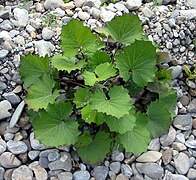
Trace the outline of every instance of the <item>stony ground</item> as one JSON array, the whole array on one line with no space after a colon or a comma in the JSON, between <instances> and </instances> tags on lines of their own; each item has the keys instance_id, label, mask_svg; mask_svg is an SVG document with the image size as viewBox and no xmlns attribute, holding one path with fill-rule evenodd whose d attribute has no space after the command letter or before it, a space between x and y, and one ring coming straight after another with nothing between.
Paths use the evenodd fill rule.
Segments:
<instances>
[{"instance_id":1,"label":"stony ground","mask_svg":"<svg viewBox=\"0 0 196 180\"><path fill-rule=\"evenodd\" d=\"M143 2L139 0L116 1L116 4L111 3L107 6L101 6L101 0L77 0L64 4L62 0L49 0L43 1L39 0L19 2L20 1L0 1L4 5L0 5L0 119L0 179L27 180L35 179L40 180L50 179L69 180L69 179L82 180L94 179L99 180L109 179L124 180L131 179L135 180L150 179L181 180L191 179L192 180L196 179L196 86L196 79L186 81L187 77L183 69L185 64L191 69L196 63L194 39L196 39L196 0L158 0ZM82 163L74 150L67 147L63 147L59 149L46 149L39 141L35 140L32 128L25 111L25 97L20 76L17 70L19 65L21 56L30 53L34 53L42 56L51 55L60 50L58 43L62 25L67 23L72 18L78 18L91 28L100 27L106 22L123 13L137 13L142 21L144 29L149 36L150 40L154 41L159 44L159 48L170 53L164 64L166 68L172 69L172 73L173 79L172 84L178 95L178 101L176 105L176 115L170 128L167 134L159 138L153 139L149 145L148 151L137 157L130 153L124 153L114 149L112 155L106 159L103 163L95 167L90 166Z\"/></svg>"}]
</instances>

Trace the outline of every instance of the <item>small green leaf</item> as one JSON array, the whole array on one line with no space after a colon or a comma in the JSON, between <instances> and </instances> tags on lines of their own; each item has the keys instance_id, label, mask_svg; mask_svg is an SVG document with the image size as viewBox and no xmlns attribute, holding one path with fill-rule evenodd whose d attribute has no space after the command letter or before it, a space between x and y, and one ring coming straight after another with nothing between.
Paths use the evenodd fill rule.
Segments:
<instances>
[{"instance_id":1,"label":"small green leaf","mask_svg":"<svg viewBox=\"0 0 196 180\"><path fill-rule=\"evenodd\" d=\"M122 145L123 145L127 152L131 152L135 155L137 155L142 152L146 151L149 143L150 141L150 134L146 127L147 119L148 118L144 115L146 114L138 113L135 115L136 119L136 125L133 129L133 130L127 132L121 135L119 135L119 140Z\"/></svg>"},{"instance_id":2,"label":"small green leaf","mask_svg":"<svg viewBox=\"0 0 196 180\"><path fill-rule=\"evenodd\" d=\"M82 117L82 118L84 121L90 124L93 123L97 123L95 124L99 125L103 124L106 116L105 114L98 112L97 112L94 110L90 109L90 105L85 106L81 111Z\"/></svg>"},{"instance_id":3,"label":"small green leaf","mask_svg":"<svg viewBox=\"0 0 196 180\"><path fill-rule=\"evenodd\" d=\"M87 163L88 164L92 164L94 165L99 163L103 161L106 156L110 151L111 138L110 140L109 135L109 134L102 132L98 132L95 137L95 138L90 141L89 140L87 145L86 143L86 146L80 147L77 149L77 151L83 162ZM79 136L79 142L83 141L83 134L80 138ZM91 135L85 135L85 140L86 138L87 137ZM87 143L87 141L85 142Z\"/></svg>"},{"instance_id":4,"label":"small green leaf","mask_svg":"<svg viewBox=\"0 0 196 180\"><path fill-rule=\"evenodd\" d=\"M130 113L125 115L122 117L118 119L112 116L107 116L107 118L105 118L105 122L106 122L110 129L110 131L114 131L119 133L122 134L126 133L127 131L131 131L135 125L135 121L136 119L132 111L130 111Z\"/></svg>"},{"instance_id":5,"label":"small green leaf","mask_svg":"<svg viewBox=\"0 0 196 180\"><path fill-rule=\"evenodd\" d=\"M89 67L93 70L99 65L107 62L110 63L111 63L111 61L110 57L106 52L102 51L96 51L91 57L90 56L88 60L89 62Z\"/></svg>"},{"instance_id":6,"label":"small green leaf","mask_svg":"<svg viewBox=\"0 0 196 180\"><path fill-rule=\"evenodd\" d=\"M164 79L168 79L171 80L172 78L172 70L162 69L158 70L156 73L156 77L160 80Z\"/></svg>"},{"instance_id":7,"label":"small green leaf","mask_svg":"<svg viewBox=\"0 0 196 180\"><path fill-rule=\"evenodd\" d=\"M59 70L65 70L69 72L67 73L69 73L74 70L78 69L79 70L83 68L86 63L85 60L81 60L76 63L76 58L74 57L70 58L65 56L57 55L56 55L52 57L52 65Z\"/></svg>"},{"instance_id":8,"label":"small green leaf","mask_svg":"<svg viewBox=\"0 0 196 180\"><path fill-rule=\"evenodd\" d=\"M106 27L105 27L103 32L107 32L106 33L107 36L111 36L116 42L128 45L132 43L137 39L137 40L141 40L143 38L143 34L142 23L137 15L133 15L125 14L126 15L116 17L111 21L106 24Z\"/></svg>"},{"instance_id":9,"label":"small green leaf","mask_svg":"<svg viewBox=\"0 0 196 180\"><path fill-rule=\"evenodd\" d=\"M59 94L58 90L54 90L55 82L55 81L50 78L46 75L43 75L42 78L37 80L37 82L32 85L28 88L28 94L26 99L28 106L29 109L34 109L32 110L37 111L42 108L46 109L49 103L54 103L55 99L59 96Z\"/></svg>"},{"instance_id":10,"label":"small green leaf","mask_svg":"<svg viewBox=\"0 0 196 180\"><path fill-rule=\"evenodd\" d=\"M68 119L72 112L72 106L70 103L66 103L61 101L59 102L54 103L56 104L49 104L47 111L41 112L39 118L33 121L33 125L35 134L35 138L39 139L41 142L47 146L53 146L57 147L64 144L69 145L70 145L74 144L77 140L79 134L77 122L72 120Z\"/></svg>"},{"instance_id":11,"label":"small green leaf","mask_svg":"<svg viewBox=\"0 0 196 180\"><path fill-rule=\"evenodd\" d=\"M133 82L142 87L146 85L148 82L152 82L155 75L156 55L156 49L152 44L151 42L145 41L136 41L136 42L129 46L124 49L123 51L116 55L116 65L119 70L120 76L126 81L127 81L131 78Z\"/></svg>"},{"instance_id":12,"label":"small green leaf","mask_svg":"<svg viewBox=\"0 0 196 180\"><path fill-rule=\"evenodd\" d=\"M90 28L83 26L83 22L79 22L78 20L72 19L72 20L62 27L61 39L61 43L60 44L62 48L64 54L69 57L73 57L81 50L87 51L91 51L92 52L97 50L100 45L100 39L98 39L96 35L91 32Z\"/></svg>"},{"instance_id":13,"label":"small green leaf","mask_svg":"<svg viewBox=\"0 0 196 180\"><path fill-rule=\"evenodd\" d=\"M116 69L113 68L112 64L111 64L107 62L102 64L101 64L96 67L94 72L96 73L91 72L87 71L84 72L83 75L85 83L85 85L94 86L96 82L102 81L107 79L116 75Z\"/></svg>"},{"instance_id":14,"label":"small green leaf","mask_svg":"<svg viewBox=\"0 0 196 180\"><path fill-rule=\"evenodd\" d=\"M76 108L80 108L85 106L87 105L89 100L90 100L90 94L89 90L84 88L81 88L77 90L74 97L74 103L76 104Z\"/></svg>"},{"instance_id":15,"label":"small green leaf","mask_svg":"<svg viewBox=\"0 0 196 180\"><path fill-rule=\"evenodd\" d=\"M115 118L120 118L124 116L125 114L129 114L129 111L132 107L131 103L131 99L129 95L128 94L127 90L120 86L116 86L111 88L108 94L109 94L109 99L107 99L105 93L99 90L98 90L93 94L91 99L92 101L90 105L91 108L97 110L98 112L102 112L108 114L106 115L111 115L117 117Z\"/></svg>"},{"instance_id":16,"label":"small green leaf","mask_svg":"<svg viewBox=\"0 0 196 180\"><path fill-rule=\"evenodd\" d=\"M157 137L167 132L168 129L171 124L171 116L169 111L166 107L162 102L155 101L150 104L147 109L148 123L148 128L151 133L151 134L153 137Z\"/></svg>"},{"instance_id":17,"label":"small green leaf","mask_svg":"<svg viewBox=\"0 0 196 180\"><path fill-rule=\"evenodd\" d=\"M38 56L28 55L26 56L21 58L19 70L20 73L23 81L24 81L24 87L26 88L28 87L35 82L44 74L48 74L50 73L49 58L47 57L42 58Z\"/></svg>"}]
</instances>

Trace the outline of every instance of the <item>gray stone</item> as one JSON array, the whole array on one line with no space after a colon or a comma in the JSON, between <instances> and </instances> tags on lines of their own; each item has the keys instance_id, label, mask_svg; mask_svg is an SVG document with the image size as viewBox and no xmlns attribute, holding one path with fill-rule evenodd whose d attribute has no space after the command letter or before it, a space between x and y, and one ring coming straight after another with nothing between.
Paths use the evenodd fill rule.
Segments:
<instances>
[{"instance_id":1,"label":"gray stone","mask_svg":"<svg viewBox=\"0 0 196 180\"><path fill-rule=\"evenodd\" d=\"M28 180L33 180L33 173L29 168L28 166L24 165L23 165L19 167L13 171L12 176L12 180L19 180L23 179Z\"/></svg>"},{"instance_id":2,"label":"gray stone","mask_svg":"<svg viewBox=\"0 0 196 180\"><path fill-rule=\"evenodd\" d=\"M196 169L190 168L188 172L187 176L189 180L195 180L196 178Z\"/></svg>"},{"instance_id":3,"label":"gray stone","mask_svg":"<svg viewBox=\"0 0 196 180\"><path fill-rule=\"evenodd\" d=\"M148 7L144 7L142 10L142 12L144 15L145 16L149 18L153 17L154 16L154 12L149 9Z\"/></svg>"},{"instance_id":4,"label":"gray stone","mask_svg":"<svg viewBox=\"0 0 196 180\"><path fill-rule=\"evenodd\" d=\"M2 59L6 57L7 57L7 56L9 52L9 51L5 49L1 49L3 50L0 50L0 59Z\"/></svg>"},{"instance_id":5,"label":"gray stone","mask_svg":"<svg viewBox=\"0 0 196 180\"><path fill-rule=\"evenodd\" d=\"M171 174L170 178L173 180L190 180L188 178L182 175L178 174Z\"/></svg>"},{"instance_id":6,"label":"gray stone","mask_svg":"<svg viewBox=\"0 0 196 180\"><path fill-rule=\"evenodd\" d=\"M188 172L190 166L190 162L188 156L185 154L181 152L181 153L178 154L174 159L174 164L176 168L179 173L184 175L185 174Z\"/></svg>"},{"instance_id":7,"label":"gray stone","mask_svg":"<svg viewBox=\"0 0 196 180\"><path fill-rule=\"evenodd\" d=\"M93 18L98 19L99 19L101 12L100 10L96 8L92 8L92 14Z\"/></svg>"},{"instance_id":8,"label":"gray stone","mask_svg":"<svg viewBox=\"0 0 196 180\"><path fill-rule=\"evenodd\" d=\"M180 10L179 12L181 16L185 16L188 20L195 19L196 19L196 9L189 9L187 10Z\"/></svg>"},{"instance_id":9,"label":"gray stone","mask_svg":"<svg viewBox=\"0 0 196 180\"><path fill-rule=\"evenodd\" d=\"M9 101L5 100L4 100L0 102L0 120L3 119L7 118L11 116L11 113L8 111L12 109L11 103Z\"/></svg>"},{"instance_id":10,"label":"gray stone","mask_svg":"<svg viewBox=\"0 0 196 180\"><path fill-rule=\"evenodd\" d=\"M90 14L86 12L80 11L78 13L78 17L82 20L84 21L89 19L90 18Z\"/></svg>"},{"instance_id":11,"label":"gray stone","mask_svg":"<svg viewBox=\"0 0 196 180\"><path fill-rule=\"evenodd\" d=\"M74 180L89 180L90 178L90 173L87 171L77 171L73 174Z\"/></svg>"},{"instance_id":12,"label":"gray stone","mask_svg":"<svg viewBox=\"0 0 196 180\"><path fill-rule=\"evenodd\" d=\"M169 164L172 159L173 150L174 149L170 148L166 150L165 150L162 155L162 159L164 164L165 165Z\"/></svg>"},{"instance_id":13,"label":"gray stone","mask_svg":"<svg viewBox=\"0 0 196 180\"><path fill-rule=\"evenodd\" d=\"M125 6L126 4L126 7L130 10L135 10L139 8L142 4L142 0L127 0Z\"/></svg>"},{"instance_id":14,"label":"gray stone","mask_svg":"<svg viewBox=\"0 0 196 180\"><path fill-rule=\"evenodd\" d=\"M42 30L42 36L44 40L49 40L53 37L54 33L53 32L50 28L46 27L45 26Z\"/></svg>"},{"instance_id":15,"label":"gray stone","mask_svg":"<svg viewBox=\"0 0 196 180\"><path fill-rule=\"evenodd\" d=\"M9 19L9 15L10 11L6 9L1 9L0 14L0 18L6 20L4 19Z\"/></svg>"},{"instance_id":16,"label":"gray stone","mask_svg":"<svg viewBox=\"0 0 196 180\"><path fill-rule=\"evenodd\" d=\"M16 25L20 27L25 27L27 25L29 17L28 15L28 11L24 9L16 8L13 10L14 16L14 17L17 21Z\"/></svg>"},{"instance_id":17,"label":"gray stone","mask_svg":"<svg viewBox=\"0 0 196 180\"><path fill-rule=\"evenodd\" d=\"M163 168L159 165L156 163L136 163L136 167L139 172L144 174L153 179L155 179L162 178L163 174Z\"/></svg>"},{"instance_id":18,"label":"gray stone","mask_svg":"<svg viewBox=\"0 0 196 180\"><path fill-rule=\"evenodd\" d=\"M21 154L27 152L28 148L26 144L22 141L16 141L10 140L7 142L7 146L9 150L10 151L14 154Z\"/></svg>"},{"instance_id":19,"label":"gray stone","mask_svg":"<svg viewBox=\"0 0 196 180\"><path fill-rule=\"evenodd\" d=\"M181 73L182 71L182 67L179 65L175 66L173 66L168 69L169 71L171 68L172 72L172 79L174 79L178 77Z\"/></svg>"},{"instance_id":20,"label":"gray stone","mask_svg":"<svg viewBox=\"0 0 196 180\"><path fill-rule=\"evenodd\" d=\"M155 162L159 160L162 156L163 155L159 152L155 151L148 151L139 156L136 160L138 162Z\"/></svg>"},{"instance_id":21,"label":"gray stone","mask_svg":"<svg viewBox=\"0 0 196 180\"><path fill-rule=\"evenodd\" d=\"M133 173L131 167L127 164L123 164L121 165L121 169L122 175L123 173L126 177L130 178L131 177Z\"/></svg>"},{"instance_id":22,"label":"gray stone","mask_svg":"<svg viewBox=\"0 0 196 180\"><path fill-rule=\"evenodd\" d=\"M35 178L38 180L47 180L48 176L47 172L44 168L39 165L38 165L33 168L34 175L35 173Z\"/></svg>"},{"instance_id":23,"label":"gray stone","mask_svg":"<svg viewBox=\"0 0 196 180\"><path fill-rule=\"evenodd\" d=\"M4 140L7 141L12 140L13 139L15 135L12 133L8 133L10 132L4 134Z\"/></svg>"},{"instance_id":24,"label":"gray stone","mask_svg":"<svg viewBox=\"0 0 196 180\"><path fill-rule=\"evenodd\" d=\"M115 173L116 174L118 174L120 171L121 166L120 162L112 162L109 167L111 171Z\"/></svg>"},{"instance_id":25,"label":"gray stone","mask_svg":"<svg viewBox=\"0 0 196 180\"><path fill-rule=\"evenodd\" d=\"M13 105L18 105L16 104L20 103L20 99L19 96L12 92L7 92L9 93L5 93L4 92L3 97L7 100Z\"/></svg>"},{"instance_id":26,"label":"gray stone","mask_svg":"<svg viewBox=\"0 0 196 180\"><path fill-rule=\"evenodd\" d=\"M175 140L176 142L180 142L184 144L185 142L185 138L183 133L180 133L176 135L176 139Z\"/></svg>"},{"instance_id":27,"label":"gray stone","mask_svg":"<svg viewBox=\"0 0 196 180\"><path fill-rule=\"evenodd\" d=\"M178 115L174 118L173 125L177 128L181 130L191 130L192 128L192 118L190 114L185 114L187 115Z\"/></svg>"},{"instance_id":28,"label":"gray stone","mask_svg":"<svg viewBox=\"0 0 196 180\"><path fill-rule=\"evenodd\" d=\"M7 86L4 82L0 81L0 89L1 91L6 89L7 87Z\"/></svg>"},{"instance_id":29,"label":"gray stone","mask_svg":"<svg viewBox=\"0 0 196 180\"><path fill-rule=\"evenodd\" d=\"M94 178L98 180L105 180L107 176L109 171L108 167L104 166L96 166L91 173Z\"/></svg>"},{"instance_id":30,"label":"gray stone","mask_svg":"<svg viewBox=\"0 0 196 180\"><path fill-rule=\"evenodd\" d=\"M74 0L75 6L78 8L83 6L83 4L87 1L85 0Z\"/></svg>"},{"instance_id":31,"label":"gray stone","mask_svg":"<svg viewBox=\"0 0 196 180\"><path fill-rule=\"evenodd\" d=\"M29 150L28 155L31 160L35 160L39 155L40 151L38 151L32 150L34 151L30 151Z\"/></svg>"},{"instance_id":32,"label":"gray stone","mask_svg":"<svg viewBox=\"0 0 196 180\"><path fill-rule=\"evenodd\" d=\"M58 174L58 180L73 180L73 176L71 172L62 172Z\"/></svg>"},{"instance_id":33,"label":"gray stone","mask_svg":"<svg viewBox=\"0 0 196 180\"><path fill-rule=\"evenodd\" d=\"M176 130L171 126L167 135L164 135L160 137L160 141L163 146L167 146L171 145L174 141L176 136Z\"/></svg>"},{"instance_id":34,"label":"gray stone","mask_svg":"<svg viewBox=\"0 0 196 180\"><path fill-rule=\"evenodd\" d=\"M181 102L183 106L187 106L188 105L190 101L188 96L183 95L180 99L180 103Z\"/></svg>"},{"instance_id":35,"label":"gray stone","mask_svg":"<svg viewBox=\"0 0 196 180\"><path fill-rule=\"evenodd\" d=\"M112 152L112 153L111 157L112 161L119 161L120 162L124 160L124 155L121 151L120 153L115 147Z\"/></svg>"},{"instance_id":36,"label":"gray stone","mask_svg":"<svg viewBox=\"0 0 196 180\"><path fill-rule=\"evenodd\" d=\"M2 167L7 168L13 168L17 167L21 165L21 163L18 159L18 158L15 157L15 155L9 152L4 152L0 157L0 163Z\"/></svg>"},{"instance_id":37,"label":"gray stone","mask_svg":"<svg viewBox=\"0 0 196 180\"><path fill-rule=\"evenodd\" d=\"M18 106L15 111L13 115L12 116L12 117L10 121L9 127L12 128L16 125L20 117L25 105L25 101L22 101Z\"/></svg>"},{"instance_id":38,"label":"gray stone","mask_svg":"<svg viewBox=\"0 0 196 180\"><path fill-rule=\"evenodd\" d=\"M1 137L0 135L0 154L4 153L6 151L7 147L6 143Z\"/></svg>"},{"instance_id":39,"label":"gray stone","mask_svg":"<svg viewBox=\"0 0 196 180\"><path fill-rule=\"evenodd\" d=\"M33 42L38 53L40 57L45 57L46 55L51 56L52 51L54 51L55 47L51 42L48 42L44 40L41 40L37 41L33 41Z\"/></svg>"},{"instance_id":40,"label":"gray stone","mask_svg":"<svg viewBox=\"0 0 196 180\"><path fill-rule=\"evenodd\" d=\"M41 144L39 140L34 139L34 133L31 133L30 136L30 143L32 148L36 150L41 150L45 149L45 146L42 144Z\"/></svg>"},{"instance_id":41,"label":"gray stone","mask_svg":"<svg viewBox=\"0 0 196 180\"><path fill-rule=\"evenodd\" d=\"M196 98L192 100L187 107L188 112L192 113L196 113Z\"/></svg>"},{"instance_id":42,"label":"gray stone","mask_svg":"<svg viewBox=\"0 0 196 180\"><path fill-rule=\"evenodd\" d=\"M182 151L186 150L186 146L183 144L179 142L174 142L172 145L172 147L176 150L180 152L181 151Z\"/></svg>"},{"instance_id":43,"label":"gray stone","mask_svg":"<svg viewBox=\"0 0 196 180\"><path fill-rule=\"evenodd\" d=\"M5 169L2 167L0 167L0 179L3 180L4 178Z\"/></svg>"},{"instance_id":44,"label":"gray stone","mask_svg":"<svg viewBox=\"0 0 196 180\"><path fill-rule=\"evenodd\" d=\"M63 0L46 0L44 3L44 7L47 11L49 9L53 9L63 6L64 4Z\"/></svg>"},{"instance_id":45,"label":"gray stone","mask_svg":"<svg viewBox=\"0 0 196 180\"><path fill-rule=\"evenodd\" d=\"M185 4L189 7L191 7L195 9L196 9L196 1L194 0L186 0Z\"/></svg>"},{"instance_id":46,"label":"gray stone","mask_svg":"<svg viewBox=\"0 0 196 180\"><path fill-rule=\"evenodd\" d=\"M59 159L60 155L58 152L50 152L48 155L48 160L50 161L54 161L58 159Z\"/></svg>"},{"instance_id":47,"label":"gray stone","mask_svg":"<svg viewBox=\"0 0 196 180\"><path fill-rule=\"evenodd\" d=\"M159 138L154 138L156 139L152 139L148 147L148 150L157 151L161 150L160 149L160 143Z\"/></svg>"},{"instance_id":48,"label":"gray stone","mask_svg":"<svg viewBox=\"0 0 196 180\"><path fill-rule=\"evenodd\" d=\"M112 20L115 16L115 13L110 11L108 11L104 9L102 9L100 15L101 20L104 22L108 22Z\"/></svg>"},{"instance_id":49,"label":"gray stone","mask_svg":"<svg viewBox=\"0 0 196 180\"><path fill-rule=\"evenodd\" d=\"M189 139L191 140L187 140L185 143L186 146L190 148L194 148L192 149L196 148L196 140L195 140Z\"/></svg>"},{"instance_id":50,"label":"gray stone","mask_svg":"<svg viewBox=\"0 0 196 180\"><path fill-rule=\"evenodd\" d=\"M39 164L44 168L48 168L50 162L49 161L47 157L40 157L39 160Z\"/></svg>"}]
</instances>

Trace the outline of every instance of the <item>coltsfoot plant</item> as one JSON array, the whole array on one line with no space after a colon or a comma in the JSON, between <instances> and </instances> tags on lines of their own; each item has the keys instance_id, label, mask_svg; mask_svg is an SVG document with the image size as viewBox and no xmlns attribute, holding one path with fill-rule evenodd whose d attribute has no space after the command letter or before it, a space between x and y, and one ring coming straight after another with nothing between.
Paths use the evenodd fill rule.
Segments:
<instances>
[{"instance_id":1,"label":"coltsfoot plant","mask_svg":"<svg viewBox=\"0 0 196 180\"><path fill-rule=\"evenodd\" d=\"M125 15L115 18L104 27L93 32L81 22L74 19L62 27L61 42L62 54L57 54L52 57L46 57L42 58L32 55L27 55L21 59L20 71L27 93L26 101L28 105L29 113L35 133L35 137L47 146L73 145L76 149L83 162L94 164L101 162L111 151L113 147L121 147L128 151L136 155L147 150L148 145L151 139L165 133L169 128L173 114L176 101L176 93L170 86L170 79L171 73L165 69L161 69L160 55L154 46L143 33L141 22L137 15Z\"/></svg>"}]
</instances>

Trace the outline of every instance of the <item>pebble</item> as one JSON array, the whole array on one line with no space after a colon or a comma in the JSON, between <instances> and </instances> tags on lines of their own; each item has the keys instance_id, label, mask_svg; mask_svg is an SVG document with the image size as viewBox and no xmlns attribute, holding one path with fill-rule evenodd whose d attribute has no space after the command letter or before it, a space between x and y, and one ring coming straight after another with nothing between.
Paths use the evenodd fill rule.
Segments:
<instances>
[{"instance_id":1,"label":"pebble","mask_svg":"<svg viewBox=\"0 0 196 180\"><path fill-rule=\"evenodd\" d=\"M45 149L45 146L42 144L41 144L39 140L34 139L34 133L31 133L30 136L30 141L31 147L35 150L41 150Z\"/></svg>"},{"instance_id":2,"label":"pebble","mask_svg":"<svg viewBox=\"0 0 196 180\"><path fill-rule=\"evenodd\" d=\"M196 113L196 99L194 98L189 104L187 107L188 112L191 113Z\"/></svg>"},{"instance_id":3,"label":"pebble","mask_svg":"<svg viewBox=\"0 0 196 180\"><path fill-rule=\"evenodd\" d=\"M0 163L2 167L7 168L13 168L17 167L21 165L21 163L15 155L9 152L3 152L5 153L1 154L0 159Z\"/></svg>"},{"instance_id":4,"label":"pebble","mask_svg":"<svg viewBox=\"0 0 196 180\"><path fill-rule=\"evenodd\" d=\"M190 180L188 178L182 175L178 174L172 174L171 177L172 180Z\"/></svg>"},{"instance_id":5,"label":"pebble","mask_svg":"<svg viewBox=\"0 0 196 180\"><path fill-rule=\"evenodd\" d=\"M5 99L9 101L12 105L16 105L20 103L20 101L21 101L19 96L12 92L7 92L9 93L4 93L3 96Z\"/></svg>"},{"instance_id":6,"label":"pebble","mask_svg":"<svg viewBox=\"0 0 196 180\"><path fill-rule=\"evenodd\" d=\"M74 180L89 180L90 178L90 173L87 171L78 171L74 172L73 176Z\"/></svg>"},{"instance_id":7,"label":"pebble","mask_svg":"<svg viewBox=\"0 0 196 180\"><path fill-rule=\"evenodd\" d=\"M3 50L0 50L0 59L4 59L6 56L7 58L7 56L9 52L9 51L5 49L1 49Z\"/></svg>"},{"instance_id":8,"label":"pebble","mask_svg":"<svg viewBox=\"0 0 196 180\"><path fill-rule=\"evenodd\" d=\"M6 143L0 136L0 154L4 153L6 151L7 147Z\"/></svg>"},{"instance_id":9,"label":"pebble","mask_svg":"<svg viewBox=\"0 0 196 180\"><path fill-rule=\"evenodd\" d=\"M74 0L74 3L77 8L78 8L82 7L86 0Z\"/></svg>"},{"instance_id":10,"label":"pebble","mask_svg":"<svg viewBox=\"0 0 196 180\"><path fill-rule=\"evenodd\" d=\"M142 0L127 0L125 6L130 10L135 10L139 8L142 4Z\"/></svg>"},{"instance_id":11,"label":"pebble","mask_svg":"<svg viewBox=\"0 0 196 180\"><path fill-rule=\"evenodd\" d=\"M127 164L122 164L121 166L121 170L122 174L123 174L129 178L133 175L133 173L131 167Z\"/></svg>"},{"instance_id":12,"label":"pebble","mask_svg":"<svg viewBox=\"0 0 196 180\"><path fill-rule=\"evenodd\" d=\"M48 160L50 161L54 161L60 158L60 154L57 152L50 152L48 155Z\"/></svg>"},{"instance_id":13,"label":"pebble","mask_svg":"<svg viewBox=\"0 0 196 180\"><path fill-rule=\"evenodd\" d=\"M32 150L34 151L30 151L29 150L28 155L31 160L35 160L39 155L40 151L38 151Z\"/></svg>"},{"instance_id":14,"label":"pebble","mask_svg":"<svg viewBox=\"0 0 196 180\"><path fill-rule=\"evenodd\" d=\"M180 103L181 102L183 106L187 106L188 105L190 101L188 96L183 95L180 99Z\"/></svg>"},{"instance_id":15,"label":"pebble","mask_svg":"<svg viewBox=\"0 0 196 180\"><path fill-rule=\"evenodd\" d=\"M6 89L7 87L7 85L3 82L0 81L0 89L1 91Z\"/></svg>"},{"instance_id":16,"label":"pebble","mask_svg":"<svg viewBox=\"0 0 196 180\"><path fill-rule=\"evenodd\" d=\"M86 12L80 11L78 13L78 17L82 20L84 21L89 19L90 18L90 14Z\"/></svg>"},{"instance_id":17,"label":"pebble","mask_svg":"<svg viewBox=\"0 0 196 180\"><path fill-rule=\"evenodd\" d=\"M16 20L16 25L20 27L25 27L27 25L29 17L28 15L28 11L25 9L16 8L13 10L14 16L14 17Z\"/></svg>"},{"instance_id":18,"label":"pebble","mask_svg":"<svg viewBox=\"0 0 196 180\"><path fill-rule=\"evenodd\" d=\"M93 177L94 175L95 179L101 180L105 180L107 176L109 171L108 167L104 166L96 166L91 173Z\"/></svg>"},{"instance_id":19,"label":"pebble","mask_svg":"<svg viewBox=\"0 0 196 180\"><path fill-rule=\"evenodd\" d=\"M171 68L172 72L172 79L176 79L181 73L182 71L182 67L179 65L175 66L173 66L168 69L169 71Z\"/></svg>"},{"instance_id":20,"label":"pebble","mask_svg":"<svg viewBox=\"0 0 196 180\"><path fill-rule=\"evenodd\" d=\"M7 146L9 150L10 151L14 154L21 154L27 152L28 148L26 144L22 141L16 141L10 140L7 142Z\"/></svg>"},{"instance_id":21,"label":"pebble","mask_svg":"<svg viewBox=\"0 0 196 180\"><path fill-rule=\"evenodd\" d=\"M180 10L179 12L181 16L185 16L188 20L195 19L196 17L196 9L189 9L187 10Z\"/></svg>"},{"instance_id":22,"label":"pebble","mask_svg":"<svg viewBox=\"0 0 196 180\"><path fill-rule=\"evenodd\" d=\"M58 180L73 180L73 176L71 172L62 172L58 174Z\"/></svg>"},{"instance_id":23,"label":"pebble","mask_svg":"<svg viewBox=\"0 0 196 180\"><path fill-rule=\"evenodd\" d=\"M112 162L109 167L111 171L115 173L116 174L118 174L120 171L121 166L120 162Z\"/></svg>"},{"instance_id":24,"label":"pebble","mask_svg":"<svg viewBox=\"0 0 196 180\"><path fill-rule=\"evenodd\" d=\"M148 147L148 150L157 151L161 150L160 149L160 143L159 138L154 138L156 139L152 139Z\"/></svg>"},{"instance_id":25,"label":"pebble","mask_svg":"<svg viewBox=\"0 0 196 180\"><path fill-rule=\"evenodd\" d=\"M171 145L174 141L176 136L176 130L171 126L167 135L164 135L160 137L160 141L163 146L167 146Z\"/></svg>"},{"instance_id":26,"label":"pebble","mask_svg":"<svg viewBox=\"0 0 196 180\"><path fill-rule=\"evenodd\" d=\"M190 163L188 156L184 153L180 152L175 158L174 156L174 163L175 167L179 173L184 175L185 174L187 173L189 169Z\"/></svg>"},{"instance_id":27,"label":"pebble","mask_svg":"<svg viewBox=\"0 0 196 180\"><path fill-rule=\"evenodd\" d=\"M156 163L136 163L136 167L139 172L144 174L153 179L155 179L162 178L163 174L163 168L159 165Z\"/></svg>"},{"instance_id":28,"label":"pebble","mask_svg":"<svg viewBox=\"0 0 196 180\"><path fill-rule=\"evenodd\" d=\"M4 178L5 169L2 167L0 167L0 179L3 180Z\"/></svg>"},{"instance_id":29,"label":"pebble","mask_svg":"<svg viewBox=\"0 0 196 180\"><path fill-rule=\"evenodd\" d=\"M195 140L189 139L191 140L187 140L185 143L186 146L190 148L196 148L196 140Z\"/></svg>"},{"instance_id":30,"label":"pebble","mask_svg":"<svg viewBox=\"0 0 196 180\"><path fill-rule=\"evenodd\" d=\"M32 180L33 178L33 173L29 168L29 167L25 165L21 165L21 166L14 170L12 174L12 180L19 180L23 179L28 180Z\"/></svg>"},{"instance_id":31,"label":"pebble","mask_svg":"<svg viewBox=\"0 0 196 180\"><path fill-rule=\"evenodd\" d=\"M47 180L48 176L47 172L44 168L39 165L38 165L33 168L34 175L35 173L35 178L38 180Z\"/></svg>"},{"instance_id":32,"label":"pebble","mask_svg":"<svg viewBox=\"0 0 196 180\"><path fill-rule=\"evenodd\" d=\"M177 150L178 152L186 150L186 146L183 144L179 142L174 142L172 145L173 149Z\"/></svg>"},{"instance_id":33,"label":"pebble","mask_svg":"<svg viewBox=\"0 0 196 180\"><path fill-rule=\"evenodd\" d=\"M155 151L148 151L139 156L136 160L138 162L145 162L143 163L148 162L155 162L159 160L162 156L163 155L159 152Z\"/></svg>"},{"instance_id":34,"label":"pebble","mask_svg":"<svg viewBox=\"0 0 196 180\"><path fill-rule=\"evenodd\" d=\"M187 115L177 115L174 119L173 124L177 129L184 130L191 130L192 128L192 118L190 114L185 114Z\"/></svg>"},{"instance_id":35,"label":"pebble","mask_svg":"<svg viewBox=\"0 0 196 180\"><path fill-rule=\"evenodd\" d=\"M48 168L49 163L50 163L47 157L40 157L39 160L39 164L44 168Z\"/></svg>"},{"instance_id":36,"label":"pebble","mask_svg":"<svg viewBox=\"0 0 196 180\"><path fill-rule=\"evenodd\" d=\"M172 159L173 150L174 149L170 148L166 150L165 150L162 155L162 157L164 165L165 165L169 164Z\"/></svg>"},{"instance_id":37,"label":"pebble","mask_svg":"<svg viewBox=\"0 0 196 180\"><path fill-rule=\"evenodd\" d=\"M124 160L124 154L123 153L118 151L118 150L114 148L112 152L112 153L111 157L112 161L116 161L120 162Z\"/></svg>"},{"instance_id":38,"label":"pebble","mask_svg":"<svg viewBox=\"0 0 196 180\"><path fill-rule=\"evenodd\" d=\"M53 37L54 33L53 32L50 28L46 27L45 26L42 30L42 36L44 40L49 40Z\"/></svg>"},{"instance_id":39,"label":"pebble","mask_svg":"<svg viewBox=\"0 0 196 180\"><path fill-rule=\"evenodd\" d=\"M12 106L10 102L6 100L4 100L0 102L0 120L3 119L7 118L11 116L11 113L8 111L12 109Z\"/></svg>"},{"instance_id":40,"label":"pebble","mask_svg":"<svg viewBox=\"0 0 196 180\"><path fill-rule=\"evenodd\" d=\"M46 10L51 9L52 10L59 7L64 5L64 4L63 0L46 0L44 3L44 7Z\"/></svg>"},{"instance_id":41,"label":"pebble","mask_svg":"<svg viewBox=\"0 0 196 180\"><path fill-rule=\"evenodd\" d=\"M188 172L187 177L189 180L193 180L196 179L196 169L190 168Z\"/></svg>"},{"instance_id":42,"label":"pebble","mask_svg":"<svg viewBox=\"0 0 196 180\"><path fill-rule=\"evenodd\" d=\"M108 22L112 20L115 16L115 13L110 11L108 11L104 9L102 9L100 15L101 20L104 22Z\"/></svg>"}]
</instances>

